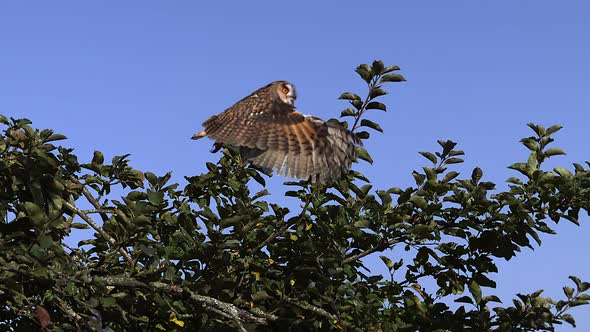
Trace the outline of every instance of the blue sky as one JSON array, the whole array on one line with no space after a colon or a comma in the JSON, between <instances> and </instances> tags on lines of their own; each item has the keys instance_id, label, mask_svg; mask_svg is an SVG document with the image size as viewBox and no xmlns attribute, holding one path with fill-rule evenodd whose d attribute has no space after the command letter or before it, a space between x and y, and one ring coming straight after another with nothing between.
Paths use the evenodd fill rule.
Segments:
<instances>
[{"instance_id":1,"label":"blue sky","mask_svg":"<svg viewBox=\"0 0 590 332\"><path fill-rule=\"evenodd\" d=\"M556 135L556 145L565 149L569 155L554 158L549 167L590 160L587 126L590 120L590 42L590 4L583 1L473 1L376 1L372 2L334 1L317 2L225 1L143 1L55 1L3 2L0 6L0 113L14 117L29 117L37 128L51 128L70 137L64 144L73 146L82 161L89 160L96 148L109 157L130 152L133 166L158 173L173 171L176 179L205 171L204 161L215 161L218 156L209 153L210 141L192 141L188 138L201 128L201 123L261 86L275 80L286 79L298 86L298 110L324 118L335 117L348 105L336 98L343 92L365 93L364 86L353 70L359 64L381 59L388 65L399 65L408 82L390 85L390 93L384 100L390 111L368 115L385 129L384 135L373 135L367 146L375 161L374 166L361 165L356 168L368 174L378 188L412 185L411 171L427 164L416 152L437 150L436 139L454 139L466 153L466 164L458 168L467 174L472 167L481 166L486 179L500 183L515 173L505 167L515 162L526 160L527 153L517 140L531 134L525 123L560 124L565 128ZM588 221L586 217L581 227L563 222L557 226L558 236L544 236L544 245L500 265L497 294L508 304L514 292L530 292L543 288L549 296L559 297L570 273L590 281ZM581 331L590 330L590 311L585 307L574 311ZM268 182L275 199L281 201L282 178L274 177Z\"/></svg>"}]
</instances>

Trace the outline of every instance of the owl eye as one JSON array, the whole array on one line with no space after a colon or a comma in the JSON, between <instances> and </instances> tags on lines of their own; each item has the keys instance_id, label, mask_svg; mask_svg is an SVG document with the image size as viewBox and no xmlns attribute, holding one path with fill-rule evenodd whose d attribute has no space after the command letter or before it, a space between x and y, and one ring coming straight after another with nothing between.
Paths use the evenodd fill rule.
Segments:
<instances>
[{"instance_id":1,"label":"owl eye","mask_svg":"<svg viewBox=\"0 0 590 332\"><path fill-rule=\"evenodd\" d=\"M281 90L283 94L287 94L289 91L289 89L285 87L283 88L281 89L283 90Z\"/></svg>"}]
</instances>

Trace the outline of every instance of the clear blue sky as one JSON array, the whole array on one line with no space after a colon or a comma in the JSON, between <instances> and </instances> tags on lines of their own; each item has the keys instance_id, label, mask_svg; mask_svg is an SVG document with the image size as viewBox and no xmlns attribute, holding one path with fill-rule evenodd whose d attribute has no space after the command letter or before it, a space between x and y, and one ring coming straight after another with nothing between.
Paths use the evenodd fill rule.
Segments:
<instances>
[{"instance_id":1,"label":"clear blue sky","mask_svg":"<svg viewBox=\"0 0 590 332\"><path fill-rule=\"evenodd\" d=\"M201 122L268 82L286 78L297 86L299 111L325 118L336 117L347 104L336 99L345 90L364 94L364 87L353 71L358 64L381 58L387 65L399 65L409 82L391 86L392 92L385 99L390 111L371 115L386 130L384 135L375 135L367 145L376 163L372 166L356 166L370 176L377 187L407 186L412 183L411 171L426 164L416 152L437 150L436 139L454 139L467 152L464 171L480 165L486 178L498 183L515 174L505 166L526 159L526 151L517 140L531 133L525 123L560 124L565 127L557 136L556 146L564 148L569 155L556 158L550 165L589 161L588 126L590 119L590 3L582 1L375 1L371 2L331 1L280 2L274 1L18 1L0 3L0 114L31 119L36 127L51 128L70 137L64 144L73 146L82 161L89 161L95 148L109 156L131 153L134 167L159 173L173 170L176 180L205 171L204 162L219 157L209 153L210 141L192 141L188 138L201 128ZM558 297L570 273L590 281L588 218L584 218L581 228L564 222L557 225L558 236L543 236L543 247L529 250L509 262L500 262L497 293L507 305L515 292L531 292L543 287L548 295ZM575 331L590 331L590 308L574 310L580 327ZM281 200L282 178L273 177L269 182L275 200Z\"/></svg>"}]
</instances>

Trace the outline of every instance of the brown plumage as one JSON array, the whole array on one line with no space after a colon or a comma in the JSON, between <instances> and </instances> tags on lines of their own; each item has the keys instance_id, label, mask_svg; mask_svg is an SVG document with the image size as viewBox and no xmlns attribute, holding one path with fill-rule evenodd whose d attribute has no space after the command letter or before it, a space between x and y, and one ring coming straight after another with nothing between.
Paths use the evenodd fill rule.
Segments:
<instances>
[{"instance_id":1,"label":"brown plumage","mask_svg":"<svg viewBox=\"0 0 590 332\"><path fill-rule=\"evenodd\" d=\"M203 123L205 130L191 137L195 139L207 136L219 143L226 143L247 148L246 156L253 164L266 168L276 170L280 175L323 183L339 178L343 173L348 171L355 156L355 144L360 144L352 133L337 123L326 122L318 118L301 114L295 110L294 102L296 98L295 86L285 81L276 81L254 92L220 114L213 116Z\"/></svg>"}]
</instances>

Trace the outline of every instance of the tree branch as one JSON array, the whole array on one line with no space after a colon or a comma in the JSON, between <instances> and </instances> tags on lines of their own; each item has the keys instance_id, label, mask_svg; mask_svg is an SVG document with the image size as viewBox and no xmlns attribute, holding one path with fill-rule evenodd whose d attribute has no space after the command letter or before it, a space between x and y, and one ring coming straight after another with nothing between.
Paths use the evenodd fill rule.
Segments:
<instances>
[{"instance_id":1,"label":"tree branch","mask_svg":"<svg viewBox=\"0 0 590 332\"><path fill-rule=\"evenodd\" d=\"M298 301L294 299L286 298L287 302L291 304L295 305L301 308L302 309L313 312L313 313L323 317L333 322L335 321L337 322L341 320L336 316L332 314L321 308L312 305L307 302L303 301Z\"/></svg>"},{"instance_id":2,"label":"tree branch","mask_svg":"<svg viewBox=\"0 0 590 332\"><path fill-rule=\"evenodd\" d=\"M100 204L92 195L84 185L82 192L86 199L98 210L102 209L103 208ZM103 221L104 222L108 220L108 216L106 214L102 213L100 214Z\"/></svg>"},{"instance_id":3,"label":"tree branch","mask_svg":"<svg viewBox=\"0 0 590 332\"><path fill-rule=\"evenodd\" d=\"M396 240L392 240L394 239L384 242L382 241L376 246L366 250L354 255L347 257L343 260L343 264L347 264L360 259L375 252L381 252L387 249L396 244L403 242L404 241Z\"/></svg>"},{"instance_id":4,"label":"tree branch","mask_svg":"<svg viewBox=\"0 0 590 332\"><path fill-rule=\"evenodd\" d=\"M85 213L76 207L66 200L62 199L63 205L79 216L88 224L106 239L111 245L115 247L119 247L118 249L121 254L125 259L127 261L128 265L133 266L134 262L132 258L128 252L123 248L119 246L116 240L107 233L95 222Z\"/></svg>"},{"instance_id":5,"label":"tree branch","mask_svg":"<svg viewBox=\"0 0 590 332\"><path fill-rule=\"evenodd\" d=\"M287 221L283 226L269 235L266 240L265 240L260 244L253 250L252 249L252 253L257 252L263 248L279 236L283 234L288 228L296 223L303 215L309 206L310 205L310 201L308 200L299 215L298 218L292 218L291 221Z\"/></svg>"},{"instance_id":6,"label":"tree branch","mask_svg":"<svg viewBox=\"0 0 590 332\"><path fill-rule=\"evenodd\" d=\"M233 320L240 329L244 331L243 323L252 323L258 325L267 325L270 321L274 321L279 318L272 314L264 312L258 309L249 311L239 308L233 304L224 302L208 296L200 295L187 289L181 287L160 282L151 282L147 284L132 278L124 277L101 277L95 276L94 279L109 286L136 287L158 289L167 292L177 294L187 293L192 301L203 306L208 310L216 313L223 317Z\"/></svg>"},{"instance_id":7,"label":"tree branch","mask_svg":"<svg viewBox=\"0 0 590 332\"><path fill-rule=\"evenodd\" d=\"M129 224L129 220L125 214L119 209L115 208L106 208L101 205L88 190L85 186L83 189L83 194L88 201L95 207L96 211L95 213L100 213L102 218L103 222L109 219L105 213L114 213L126 223ZM112 209L112 211L108 210Z\"/></svg>"}]
</instances>

